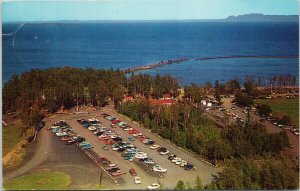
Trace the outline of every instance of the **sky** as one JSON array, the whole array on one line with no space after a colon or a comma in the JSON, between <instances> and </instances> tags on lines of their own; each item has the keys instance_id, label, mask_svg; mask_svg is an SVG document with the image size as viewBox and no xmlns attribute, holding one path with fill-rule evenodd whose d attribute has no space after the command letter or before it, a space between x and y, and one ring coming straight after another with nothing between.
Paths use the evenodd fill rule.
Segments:
<instances>
[{"instance_id":1,"label":"sky","mask_svg":"<svg viewBox=\"0 0 300 191\"><path fill-rule=\"evenodd\" d=\"M233 15L239 15L253 13L261 13L267 15L298 15L299 4L299 0L84 0L74 1L70 0L64 1L36 1L28 1L20 0L18 1L4 1L2 4L2 19L4 22L19 21L46 21L69 20L174 20L197 19L221 19Z\"/></svg>"}]
</instances>

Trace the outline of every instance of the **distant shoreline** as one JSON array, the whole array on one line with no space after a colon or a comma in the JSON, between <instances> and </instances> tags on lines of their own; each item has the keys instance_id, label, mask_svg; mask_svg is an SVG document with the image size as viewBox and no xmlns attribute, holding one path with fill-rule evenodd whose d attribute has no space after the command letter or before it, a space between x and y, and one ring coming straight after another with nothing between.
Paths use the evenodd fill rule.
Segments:
<instances>
[{"instance_id":1,"label":"distant shoreline","mask_svg":"<svg viewBox=\"0 0 300 191\"><path fill-rule=\"evenodd\" d=\"M226 18L204 19L184 19L176 20L178 19L152 20L132 20L128 19L120 20L78 20L74 19L72 20L40 21L2 21L3 24L16 23L45 23L43 24L50 23L124 23L128 22L133 23L156 23L161 22L161 23L192 22L226 22L235 23L233 22L241 23L246 22L244 23L259 22L263 23L270 22L299 22L299 15L266 15L257 13L253 13L251 14L247 14L235 16L229 16Z\"/></svg>"}]
</instances>

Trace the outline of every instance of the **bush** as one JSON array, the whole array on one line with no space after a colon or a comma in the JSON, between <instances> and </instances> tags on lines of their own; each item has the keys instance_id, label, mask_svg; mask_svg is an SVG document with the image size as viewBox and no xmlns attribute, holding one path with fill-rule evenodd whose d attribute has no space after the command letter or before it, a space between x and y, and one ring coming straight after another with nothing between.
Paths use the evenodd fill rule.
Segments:
<instances>
[{"instance_id":1,"label":"bush","mask_svg":"<svg viewBox=\"0 0 300 191\"><path fill-rule=\"evenodd\" d=\"M235 96L235 101L236 101L238 105L244 106L248 106L253 104L254 102L252 98L240 92L238 92Z\"/></svg>"},{"instance_id":2,"label":"bush","mask_svg":"<svg viewBox=\"0 0 300 191\"><path fill-rule=\"evenodd\" d=\"M262 115L268 116L272 111L272 109L267 105L264 104L258 107L258 112L261 116Z\"/></svg>"},{"instance_id":3,"label":"bush","mask_svg":"<svg viewBox=\"0 0 300 191\"><path fill-rule=\"evenodd\" d=\"M291 117L287 115L285 115L280 119L280 123L284 125L291 125L292 121Z\"/></svg>"}]
</instances>

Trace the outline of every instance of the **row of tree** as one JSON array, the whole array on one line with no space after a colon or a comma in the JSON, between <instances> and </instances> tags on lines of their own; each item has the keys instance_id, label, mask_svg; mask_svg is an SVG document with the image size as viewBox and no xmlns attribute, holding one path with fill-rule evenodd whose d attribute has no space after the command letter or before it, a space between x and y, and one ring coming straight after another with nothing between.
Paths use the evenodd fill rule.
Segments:
<instances>
[{"instance_id":1,"label":"row of tree","mask_svg":"<svg viewBox=\"0 0 300 191\"><path fill-rule=\"evenodd\" d=\"M239 157L255 155L263 156L265 154L269 152L279 154L288 144L288 138L285 132L270 134L268 134L264 126L257 123L249 123L245 125L233 125L229 126L222 131L216 127L213 123L204 116L202 110L197 108L188 101L184 101L174 104L169 107L165 107L160 105L154 105L145 99L140 99L133 102L127 102L122 104L120 108L120 112L128 116L134 120L143 123L145 127L150 129L163 137L168 139L181 147L189 149L214 162L232 157Z\"/></svg>"},{"instance_id":2,"label":"row of tree","mask_svg":"<svg viewBox=\"0 0 300 191\"><path fill-rule=\"evenodd\" d=\"M252 159L252 158L231 159L224 168L218 175L214 175L212 182L206 185L203 185L201 180L198 176L192 186L190 182L186 182L179 180L173 190L199 190L203 189L208 190L255 190L264 189L271 190L276 189L281 190L288 189L292 190L299 187L298 170L295 166L293 161L288 157L281 155L275 157L268 155L263 158Z\"/></svg>"},{"instance_id":3,"label":"row of tree","mask_svg":"<svg viewBox=\"0 0 300 191\"><path fill-rule=\"evenodd\" d=\"M135 75L128 77L121 71L117 70L98 70L90 68L84 69L66 67L62 68L51 68L44 70L35 69L24 73L19 76L15 75L11 77L9 81L3 86L3 113L14 112L22 119L25 127L23 132L26 132L26 128L33 127L43 118L43 111L47 111L51 113L55 112L60 109L69 109L75 106L90 104L94 106L104 106L109 100L113 100L117 109L124 98L124 94L127 93L134 95L138 94L150 96L161 97L163 93L170 92L177 96L177 90L179 86L176 80L168 76L161 77L158 75L154 77L145 74Z\"/></svg>"},{"instance_id":4,"label":"row of tree","mask_svg":"<svg viewBox=\"0 0 300 191\"><path fill-rule=\"evenodd\" d=\"M152 96L156 98L161 98L164 93L170 93L174 96L178 95L179 84L176 79L172 78L169 74L161 77L158 73L155 77L153 77L147 74L142 74L136 75L132 74L130 78L128 79L127 83L128 93L131 95L141 95L147 98L151 97Z\"/></svg>"}]
</instances>

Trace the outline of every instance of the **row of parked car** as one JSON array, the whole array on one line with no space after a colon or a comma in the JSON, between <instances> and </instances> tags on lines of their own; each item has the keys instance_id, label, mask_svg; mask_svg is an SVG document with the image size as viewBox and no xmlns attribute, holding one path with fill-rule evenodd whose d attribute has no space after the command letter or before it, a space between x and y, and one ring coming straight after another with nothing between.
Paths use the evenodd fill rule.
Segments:
<instances>
[{"instance_id":1,"label":"row of parked car","mask_svg":"<svg viewBox=\"0 0 300 191\"><path fill-rule=\"evenodd\" d=\"M53 124L48 128L47 129L47 130L51 130L51 132L55 134L58 137L60 137L60 140L64 142L65 142L66 145L78 144L80 148L84 150L93 148L93 147L90 143L86 142L85 138L76 134L73 130L64 120L61 120Z\"/></svg>"},{"instance_id":2,"label":"row of parked car","mask_svg":"<svg viewBox=\"0 0 300 191\"><path fill-rule=\"evenodd\" d=\"M154 160L148 157L148 154L139 150L133 145L129 143L125 142L121 143L119 143L112 145L112 149L116 151L120 151L120 148L122 153L121 156L126 160L132 161L135 159L151 167L154 172L165 173L167 172L167 169L160 166L161 165L155 164ZM113 116L104 113L104 114L101 115L108 120L111 121L111 126L115 128L119 127L126 131L131 135L133 135L128 138L130 141L135 141L135 139L137 139L142 142L146 145L150 145L150 148L158 148L160 147L155 147L155 144L157 146L154 141L146 137L146 136L130 126L125 122L119 120ZM165 149L161 149L161 154L166 154L170 152Z\"/></svg>"},{"instance_id":3,"label":"row of parked car","mask_svg":"<svg viewBox=\"0 0 300 191\"><path fill-rule=\"evenodd\" d=\"M162 147L146 136L130 126L125 122L121 121L115 117L105 113L104 112L103 117L112 122L112 126L121 128L124 130L128 129L128 133L131 134L133 139L136 138L145 144L150 146L150 149L154 150L157 149L158 154L161 155L166 155L170 153L165 147ZM139 159L146 164L153 164L152 170L156 172L168 172L166 171L168 170L163 168L158 165L153 165L155 164L153 160L148 158L146 153L141 153L134 157ZM175 163L182 167L186 167L185 170L189 170L193 168L194 166L186 161L181 159L182 158L177 158L177 160ZM125 159L128 160L133 160L133 159L132 149L130 153L124 154ZM172 155L169 157L175 156L177 155Z\"/></svg>"},{"instance_id":4,"label":"row of parked car","mask_svg":"<svg viewBox=\"0 0 300 191\"><path fill-rule=\"evenodd\" d=\"M260 117L259 121L262 123L265 123L265 121L268 121L274 125L278 127L284 129L282 130L287 130L291 132L296 135L299 135L299 128L297 128L293 125L284 125L282 124L276 119L271 116L262 115L257 112L255 107L246 107L243 109L243 113L247 114L249 110L250 111L253 111L255 115L259 116ZM240 121L244 123L245 123L249 120L247 119L242 118L236 114L232 112L227 111L226 114L232 116L235 120ZM234 106L230 109L235 110L236 108L236 106Z\"/></svg>"},{"instance_id":5,"label":"row of parked car","mask_svg":"<svg viewBox=\"0 0 300 191\"><path fill-rule=\"evenodd\" d=\"M105 150L109 149L108 145L114 144L117 142L121 142L122 138L121 137L117 135L108 128L102 125L100 121L94 118L92 118L87 120L85 119L79 119L76 121L82 125L82 126L90 131L101 140L104 141L105 145L101 147ZM127 173L125 172L119 168L116 164L111 164L111 163L108 159L104 158L100 158L99 161L100 164L105 167L106 171L113 176L119 176L125 174Z\"/></svg>"}]
</instances>

